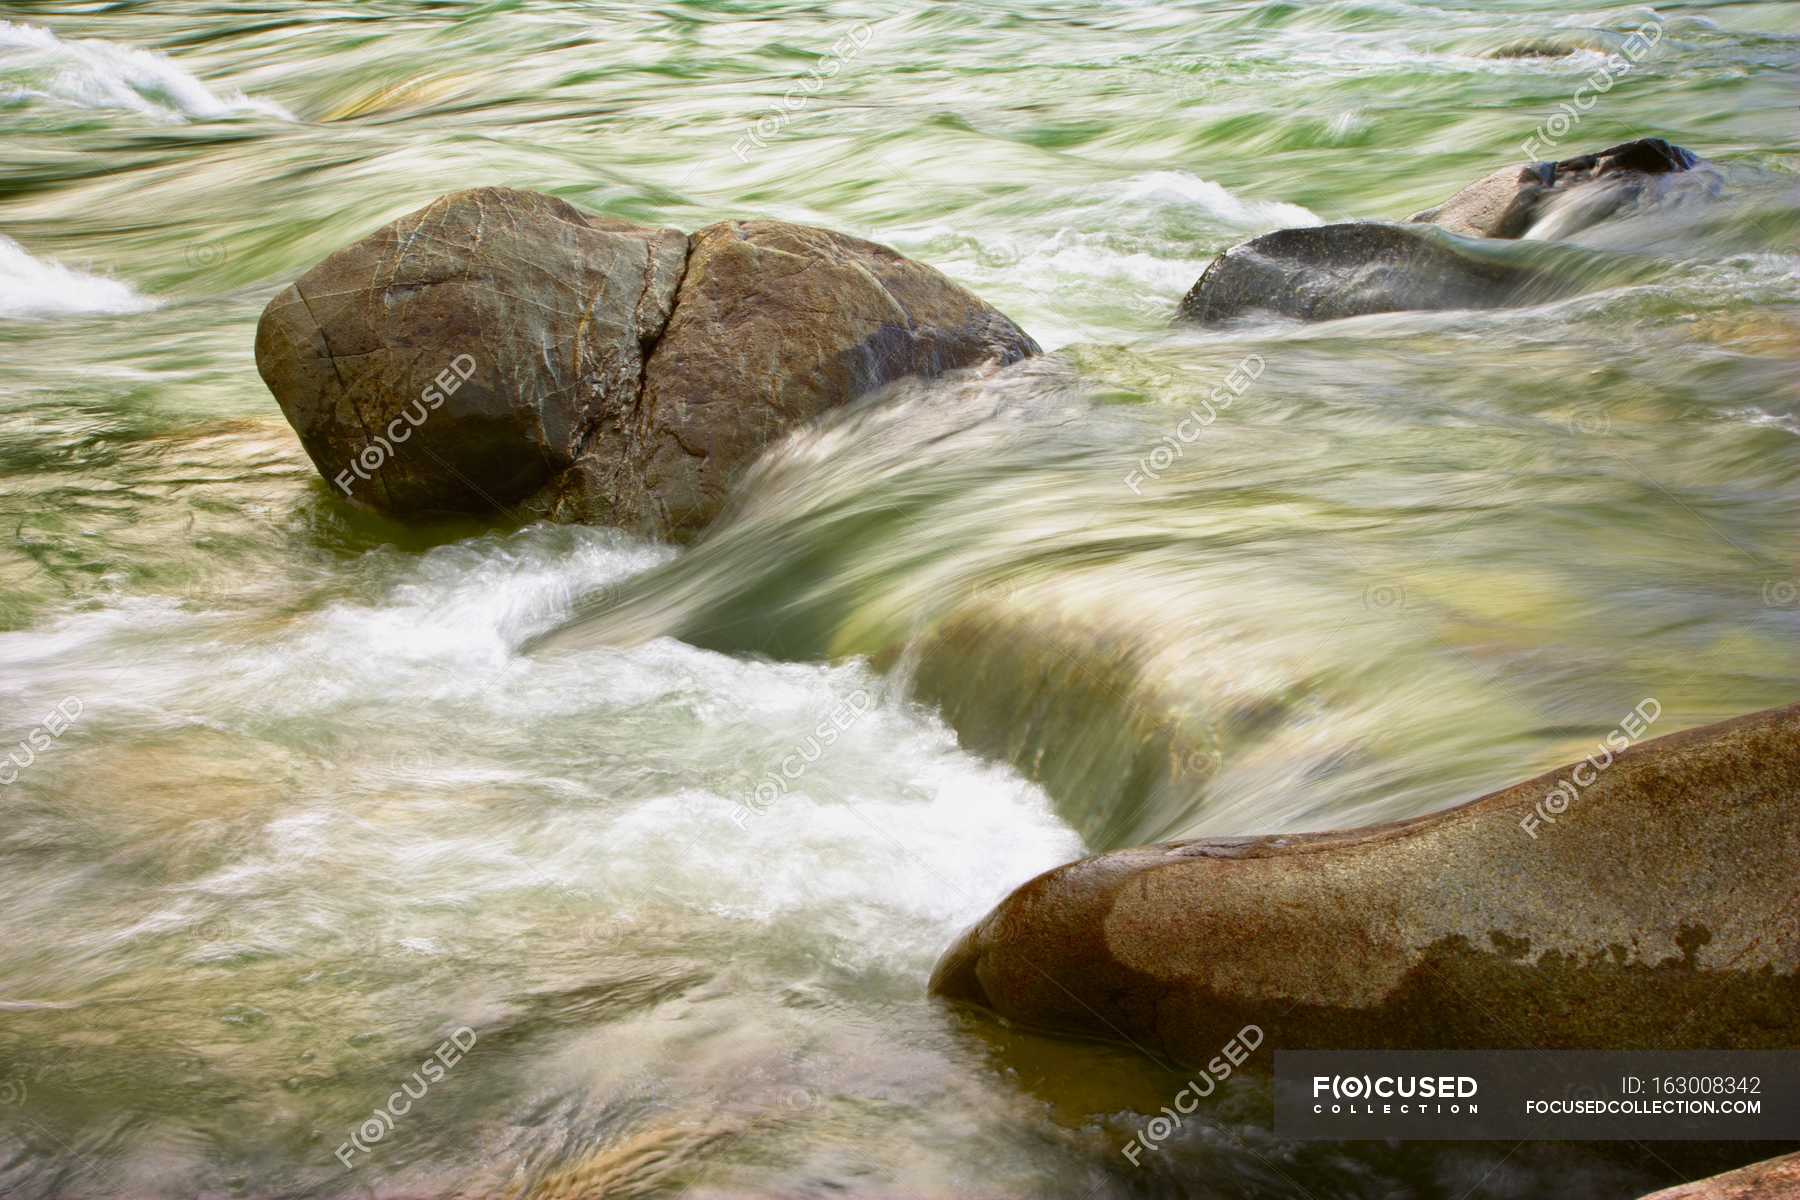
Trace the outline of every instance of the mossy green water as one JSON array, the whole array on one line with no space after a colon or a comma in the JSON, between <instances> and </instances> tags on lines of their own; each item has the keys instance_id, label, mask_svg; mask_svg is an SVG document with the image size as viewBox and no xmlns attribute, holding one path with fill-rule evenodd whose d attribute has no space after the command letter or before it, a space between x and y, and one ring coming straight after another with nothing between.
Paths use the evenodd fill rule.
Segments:
<instances>
[{"instance_id":1,"label":"mossy green water","mask_svg":"<svg viewBox=\"0 0 1800 1200\"><path fill-rule=\"evenodd\" d=\"M633 1194L1432 1196L1636 1193L1664 1180L1655 1165L1545 1150L1288 1146L1268 1138L1253 1082L1137 1169L1117 1149L1183 1083L1112 1049L1058 1046L949 1015L923 997L928 968L956 931L1029 875L1084 852L1151 837L1337 825L1433 809L1568 759L1650 694L1668 730L1795 699L1800 457L1793 113L1800 7L1332 4L431 4L11 4L0 42L0 564L0 755L73 696L81 714L0 791L0 1193L12 1196ZM727 216L789 217L874 237L944 270L1013 316L1052 352L1014 373L897 393L801 434L766 460L718 537L681 554L604 533L483 521L413 530L346 508L314 473L254 373L251 332L268 296L325 254L444 191L482 183L543 189L591 210L690 229ZM1263 230L1322 219L1405 217L1504 162L1649 21L1658 44L1586 113L1559 153L1657 134L1719 164L1718 202L1614 226L1580 295L1517 311L1173 331L1174 305L1214 252ZM462 1026L476 1044L349 1168L334 1153ZM1248 354L1267 366L1153 477L1141 464ZM588 649L523 650L576 616Z\"/></svg>"}]
</instances>

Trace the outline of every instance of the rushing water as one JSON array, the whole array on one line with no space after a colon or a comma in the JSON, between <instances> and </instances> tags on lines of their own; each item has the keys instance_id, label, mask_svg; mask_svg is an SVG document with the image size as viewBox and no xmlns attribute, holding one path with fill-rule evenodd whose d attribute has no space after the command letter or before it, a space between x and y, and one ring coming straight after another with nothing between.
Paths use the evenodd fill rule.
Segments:
<instances>
[{"instance_id":1,"label":"rushing water","mask_svg":"<svg viewBox=\"0 0 1800 1200\"><path fill-rule=\"evenodd\" d=\"M1184 1079L1115 1049L1041 1039L929 1003L923 981L954 932L1031 874L1085 852L1184 834L1341 826L1444 807L1572 757L1646 695L1667 731L1794 699L1800 671L1800 338L1796 118L1800 4L1573 10L1559 3L865 4L11 3L0 39L0 743L28 762L0 791L0 1193L9 1196L912 1196L1626 1197L1671 1178L1655 1157L1541 1147L1328 1146L1273 1141L1253 1076L1133 1168L1117 1151ZM412 531L345 508L315 475L253 371L250 334L269 295L330 250L454 187L499 183L551 191L585 208L689 229L729 215L778 215L871 235L945 270L1021 321L1052 353L1004 373L898 388L798 434L763 460L715 535L681 553L598 530L483 523ZM1521 310L1171 330L1173 305L1214 252L1260 230L1327 219L1406 216L1507 160L1631 31L1655 19L1658 46L1581 118L1559 153L1661 134L1718 163L1720 196L1593 230L1576 291ZM1249 355L1257 379L1172 462L1154 448ZM783 119L771 108L837 45L836 70ZM364 1126L396 1090L426 1083L397 1122ZM446 1070L413 1074L454 1033L469 1048Z\"/></svg>"}]
</instances>

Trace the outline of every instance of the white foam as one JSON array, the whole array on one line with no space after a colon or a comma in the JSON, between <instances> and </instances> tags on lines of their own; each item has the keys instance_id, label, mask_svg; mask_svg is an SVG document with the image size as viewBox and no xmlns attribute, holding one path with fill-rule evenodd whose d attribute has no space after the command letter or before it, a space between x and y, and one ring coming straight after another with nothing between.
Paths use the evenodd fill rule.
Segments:
<instances>
[{"instance_id":1,"label":"white foam","mask_svg":"<svg viewBox=\"0 0 1800 1200\"><path fill-rule=\"evenodd\" d=\"M137 293L126 283L35 258L16 242L0 234L0 319L36 318L80 314L115 314L139 312L158 307L156 302Z\"/></svg>"},{"instance_id":2,"label":"white foam","mask_svg":"<svg viewBox=\"0 0 1800 1200\"><path fill-rule=\"evenodd\" d=\"M1335 115L1327 126L1327 138L1332 144L1341 145L1346 143L1349 139L1366 131L1369 127L1369 123L1360 110L1345 110Z\"/></svg>"},{"instance_id":3,"label":"white foam","mask_svg":"<svg viewBox=\"0 0 1800 1200\"><path fill-rule=\"evenodd\" d=\"M973 758L934 715L909 702L864 663L774 663L721 654L672 640L528 656L517 649L530 635L567 618L575 597L665 562L675 553L607 530L537 527L412 554L372 550L333 583L356 594L273 623L199 610L178 600L131 598L0 637L0 709L29 716L66 695L83 700L82 718L33 781L151 735L198 735L193 754L217 756L216 736L268 760L251 759L281 799L259 844L193 885L208 897L304 891L327 866L338 880L405 877L439 900L554 886L591 893L627 920L655 905L685 910L687 918L800 945L853 969L923 975L950 936L1031 875L1082 853L1079 837L1054 816L1045 793L1008 768Z\"/></svg>"},{"instance_id":4,"label":"white foam","mask_svg":"<svg viewBox=\"0 0 1800 1200\"><path fill-rule=\"evenodd\" d=\"M806 731L847 697L865 688L876 702L829 745L809 743L748 755L742 788L690 790L634 806L592 841L613 855L609 884L631 893L657 888L664 896L731 920L792 923L826 934L842 962L925 971L951 934L976 919L1025 879L1083 853L1078 836L1054 816L1042 791L1005 766L982 763L962 751L948 728L888 693L860 666L813 672L808 703L791 724ZM799 772L783 795L769 782L785 765Z\"/></svg>"},{"instance_id":5,"label":"white foam","mask_svg":"<svg viewBox=\"0 0 1800 1200\"><path fill-rule=\"evenodd\" d=\"M1769 412L1754 406L1725 410L1723 415L1756 427L1772 427L1800 437L1800 412L1788 413Z\"/></svg>"},{"instance_id":6,"label":"white foam","mask_svg":"<svg viewBox=\"0 0 1800 1200\"><path fill-rule=\"evenodd\" d=\"M1041 298L1055 295L1132 314L1126 320L1164 325L1214 252L1247 237L1286 227L1320 225L1323 219L1305 207L1283 201L1240 196L1221 184L1184 171L1159 169L1120 180L1093 181L1057 190L1038 219L1011 232L985 231L977 238L960 225L935 223L884 236L898 248L941 268L1021 321L1047 350L1096 337L1093 321L1078 325L1064 321L1066 305L1048 306Z\"/></svg>"},{"instance_id":7,"label":"white foam","mask_svg":"<svg viewBox=\"0 0 1800 1200\"><path fill-rule=\"evenodd\" d=\"M1127 181L1122 192L1123 199L1139 203L1186 206L1198 209L1202 215L1220 223L1249 230L1263 230L1281 227L1321 225L1321 218L1302 206L1280 201L1242 198L1218 183L1187 172L1163 170L1144 174Z\"/></svg>"},{"instance_id":8,"label":"white foam","mask_svg":"<svg viewBox=\"0 0 1800 1200\"><path fill-rule=\"evenodd\" d=\"M170 122L220 118L253 113L293 121L293 114L278 104L248 97L234 90L215 93L163 53L96 40L63 40L45 28L0 21L0 74L12 96L53 101L90 109L122 109Z\"/></svg>"}]
</instances>

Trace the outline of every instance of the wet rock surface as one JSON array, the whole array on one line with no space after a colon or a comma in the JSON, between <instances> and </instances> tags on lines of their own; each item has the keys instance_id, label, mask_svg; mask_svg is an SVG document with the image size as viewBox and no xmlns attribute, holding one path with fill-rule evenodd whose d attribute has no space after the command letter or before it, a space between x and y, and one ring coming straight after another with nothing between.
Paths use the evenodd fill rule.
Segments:
<instances>
[{"instance_id":1,"label":"wet rock surface","mask_svg":"<svg viewBox=\"0 0 1800 1200\"><path fill-rule=\"evenodd\" d=\"M320 472L350 499L395 515L511 512L624 526L652 535L691 538L718 513L736 476L769 444L797 424L900 378L1022 358L1039 349L1014 323L936 271L874 243L825 230L773 221L723 222L693 236L591 216L547 195L501 188L454 192L331 255L271 301L258 327L258 368Z\"/></svg>"},{"instance_id":2,"label":"wet rock surface","mask_svg":"<svg viewBox=\"0 0 1800 1200\"><path fill-rule=\"evenodd\" d=\"M1210 324L1259 310L1308 321L1399 311L1497 307L1525 302L1556 291L1557 278L1543 266L1496 254L1462 239L1557 241L1664 196L1683 185L1677 179L1705 165L1694 153L1654 137L1559 161L1505 166L1402 224L1355 222L1275 231L1231 248L1212 262L1180 303L1180 319ZM1717 190L1711 178L1693 185L1701 191Z\"/></svg>"},{"instance_id":3,"label":"wet rock surface","mask_svg":"<svg viewBox=\"0 0 1800 1200\"><path fill-rule=\"evenodd\" d=\"M1492 259L1431 229L1406 225L1359 222L1281 230L1239 245L1213 261L1180 304L1179 317L1204 324L1228 320L1261 310L1309 322L1414 309L1487 308L1509 304L1542 279L1535 269Z\"/></svg>"},{"instance_id":4,"label":"wet rock surface","mask_svg":"<svg viewBox=\"0 0 1800 1200\"><path fill-rule=\"evenodd\" d=\"M981 363L1009 363L1038 352L1036 343L1008 319L933 269L905 258L885 246L822 229L772 221L731 221L695 233L674 316L649 359L640 409L620 453L596 454L581 470L573 510L595 496L613 504L612 522L685 537L699 531L721 510L731 485L766 446L799 423L907 376L930 376Z\"/></svg>"},{"instance_id":5,"label":"wet rock surface","mask_svg":"<svg viewBox=\"0 0 1800 1200\"><path fill-rule=\"evenodd\" d=\"M1585 196L1604 195L1609 202L1602 212L1596 205L1592 214L1596 220L1656 188L1655 177L1694 170L1702 161L1690 151L1655 138L1621 144L1598 152L1560 161L1507 166L1468 186L1440 206L1411 216L1410 222L1431 224L1461 236L1506 239L1522 238L1547 212L1561 208L1579 193Z\"/></svg>"},{"instance_id":6,"label":"wet rock surface","mask_svg":"<svg viewBox=\"0 0 1800 1200\"><path fill-rule=\"evenodd\" d=\"M1800 1152L1752 1164L1739 1169L1653 1193L1642 1200L1793 1200L1800 1197Z\"/></svg>"},{"instance_id":7,"label":"wet rock surface","mask_svg":"<svg viewBox=\"0 0 1800 1200\"><path fill-rule=\"evenodd\" d=\"M451 193L332 254L271 300L258 326L257 367L322 476L355 501L392 513L489 513L527 498L581 456L601 430L618 423L636 402L647 343L653 343L670 316L686 253L685 235L587 216L553 197L511 189L483 188Z\"/></svg>"},{"instance_id":8,"label":"wet rock surface","mask_svg":"<svg viewBox=\"0 0 1800 1200\"><path fill-rule=\"evenodd\" d=\"M1800 704L1645 742L1612 756L1555 822L1530 819L1574 765L1426 818L1345 832L1169 843L1105 854L1052 870L1018 889L950 948L933 975L932 990L1032 1027L1122 1041L1187 1062L1202 1062L1246 1022L1261 1025L1277 1048L1489 1047L1550 1048L1784 1048L1800 1043Z\"/></svg>"}]
</instances>

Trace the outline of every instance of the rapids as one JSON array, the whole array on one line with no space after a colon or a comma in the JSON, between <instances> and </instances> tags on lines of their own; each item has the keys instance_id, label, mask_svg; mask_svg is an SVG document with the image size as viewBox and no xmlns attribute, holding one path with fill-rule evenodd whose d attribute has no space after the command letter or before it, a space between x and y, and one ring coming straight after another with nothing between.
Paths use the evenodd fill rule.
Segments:
<instances>
[{"instance_id":1,"label":"rapids","mask_svg":"<svg viewBox=\"0 0 1800 1200\"><path fill-rule=\"evenodd\" d=\"M6 4L0 64L0 779L0 1193L9 1197L836 1196L1622 1197L1671 1181L1653 1158L1553 1147L1289 1144L1271 1138L1253 1075L1134 1168L1118 1151L1187 1079L1117 1048L1055 1042L943 1009L923 995L932 961L957 932L1024 879L1084 853L1186 834L1329 828L1435 810L1579 755L1646 695L1661 702L1660 733L1794 700L1800 672L1800 256L1793 106L1800 5L1572 8L1558 3L901 4L208 3ZM486 183L545 189L587 209L690 229L726 216L775 215L875 237L950 274L1014 317L1048 349L1045 358L872 396L770 450L707 538L683 551L603 531L484 520L412 530L348 508L314 472L254 372L250 336L269 295L332 249L446 190ZM1573 257L1575 286L1523 309L1173 329L1174 306L1213 253L1279 225L1407 216L1506 161L1633 30L1656 18L1659 43L1559 144L1567 154L1658 134L1717 163L1721 191L1504 253ZM373 1115L455 1031L475 1041L400 1117ZM1177 455L1167 438L1252 356L1256 375ZM840 70L784 114L780 97L853 32Z\"/></svg>"}]
</instances>

